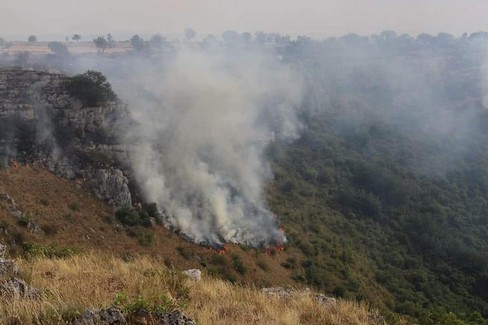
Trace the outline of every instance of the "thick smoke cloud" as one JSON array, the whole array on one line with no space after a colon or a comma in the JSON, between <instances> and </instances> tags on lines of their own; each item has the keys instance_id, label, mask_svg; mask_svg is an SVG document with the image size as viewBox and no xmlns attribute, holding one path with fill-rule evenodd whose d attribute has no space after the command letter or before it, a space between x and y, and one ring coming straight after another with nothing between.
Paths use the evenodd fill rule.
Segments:
<instances>
[{"instance_id":1,"label":"thick smoke cloud","mask_svg":"<svg viewBox=\"0 0 488 325\"><path fill-rule=\"evenodd\" d=\"M164 221L168 226L173 227L195 242L216 245L226 242L242 243L254 246L286 241L284 235L277 227L277 222L267 207L263 193L266 183L272 176L269 164L264 157L264 151L275 138L285 140L297 137L300 125L294 111L301 101L301 81L291 69L269 53L248 48L229 48L217 46L210 49L182 48L158 70L138 68L139 73L132 76L129 83L117 83L118 92L127 103L132 115L137 123L124 138L124 142L132 144L131 165L146 200L157 203L164 211Z\"/></svg>"}]
</instances>

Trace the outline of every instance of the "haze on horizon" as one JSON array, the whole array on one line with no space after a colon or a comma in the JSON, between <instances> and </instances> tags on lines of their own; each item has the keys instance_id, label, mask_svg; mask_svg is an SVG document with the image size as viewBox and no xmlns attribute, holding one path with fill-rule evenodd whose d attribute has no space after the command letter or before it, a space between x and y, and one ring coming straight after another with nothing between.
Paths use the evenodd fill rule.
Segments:
<instances>
[{"instance_id":1,"label":"haze on horizon","mask_svg":"<svg viewBox=\"0 0 488 325\"><path fill-rule=\"evenodd\" d=\"M193 28L201 37L210 34L220 35L224 30L276 32L293 36L304 35L319 38L343 35L352 32L363 35L378 33L384 30L393 30L399 33L409 33L412 37L424 32L434 34L441 32L448 32L458 36L465 32L474 32L487 29L486 11L488 13L488 2L484 0L468 0L464 1L446 0L372 0L368 1L348 0L266 0L265 2L257 0L238 1L232 0L208 0L204 1L190 0L143 0L139 1L93 0L78 1L72 0L3 0L0 6L0 36L8 39L33 34L40 36L67 36L76 33L89 36L112 33L116 38L134 34L181 34L185 28Z\"/></svg>"}]
</instances>

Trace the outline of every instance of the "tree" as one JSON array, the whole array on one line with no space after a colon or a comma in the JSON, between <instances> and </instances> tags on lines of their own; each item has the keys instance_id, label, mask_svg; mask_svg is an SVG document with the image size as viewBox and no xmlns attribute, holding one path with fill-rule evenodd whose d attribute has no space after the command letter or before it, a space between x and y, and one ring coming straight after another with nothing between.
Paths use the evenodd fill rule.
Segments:
<instances>
[{"instance_id":1,"label":"tree","mask_svg":"<svg viewBox=\"0 0 488 325\"><path fill-rule=\"evenodd\" d=\"M196 32L192 29L190 28L186 28L185 31L185 37L187 40L191 40L192 39L196 36Z\"/></svg>"},{"instance_id":2,"label":"tree","mask_svg":"<svg viewBox=\"0 0 488 325\"><path fill-rule=\"evenodd\" d=\"M235 44L239 42L240 38L239 34L236 32L232 30L228 30L228 31L223 32L222 37L224 41L228 44Z\"/></svg>"},{"instance_id":3,"label":"tree","mask_svg":"<svg viewBox=\"0 0 488 325\"><path fill-rule=\"evenodd\" d=\"M98 49L100 49L104 54L105 49L109 47L109 43L107 40L104 36L100 36L94 39L93 40L93 41Z\"/></svg>"},{"instance_id":4,"label":"tree","mask_svg":"<svg viewBox=\"0 0 488 325\"><path fill-rule=\"evenodd\" d=\"M30 35L28 38L28 42L30 43L34 43L37 42L37 37L34 35Z\"/></svg>"},{"instance_id":5,"label":"tree","mask_svg":"<svg viewBox=\"0 0 488 325\"><path fill-rule=\"evenodd\" d=\"M69 52L65 44L58 42L52 42L48 43L48 48L55 54L61 56L65 56L69 55Z\"/></svg>"},{"instance_id":6,"label":"tree","mask_svg":"<svg viewBox=\"0 0 488 325\"><path fill-rule=\"evenodd\" d=\"M442 33L438 33L437 38L437 43L444 46L452 44L452 43L454 40L454 36L451 34L440 32Z\"/></svg>"},{"instance_id":7,"label":"tree","mask_svg":"<svg viewBox=\"0 0 488 325\"><path fill-rule=\"evenodd\" d=\"M82 38L81 35L77 34L75 34L72 36L72 40L76 41L78 43L81 39Z\"/></svg>"},{"instance_id":8,"label":"tree","mask_svg":"<svg viewBox=\"0 0 488 325\"><path fill-rule=\"evenodd\" d=\"M254 38L257 43L262 45L266 43L267 42L267 38L266 33L262 32L263 31L259 31L255 33L255 37Z\"/></svg>"},{"instance_id":9,"label":"tree","mask_svg":"<svg viewBox=\"0 0 488 325\"><path fill-rule=\"evenodd\" d=\"M215 36L210 34L203 40L202 44L204 48L210 48L215 46L219 43L218 42Z\"/></svg>"},{"instance_id":10,"label":"tree","mask_svg":"<svg viewBox=\"0 0 488 325\"><path fill-rule=\"evenodd\" d=\"M151 37L150 44L151 48L158 49L156 50L161 50L165 41L165 38L160 34L156 34Z\"/></svg>"},{"instance_id":11,"label":"tree","mask_svg":"<svg viewBox=\"0 0 488 325\"><path fill-rule=\"evenodd\" d=\"M4 47L5 45L5 40L4 39L0 37L0 47Z\"/></svg>"},{"instance_id":12,"label":"tree","mask_svg":"<svg viewBox=\"0 0 488 325\"><path fill-rule=\"evenodd\" d=\"M423 33L421 34L419 34L416 38L416 42L422 45L427 46L425 45L430 45L434 42L435 38L435 37L429 34Z\"/></svg>"},{"instance_id":13,"label":"tree","mask_svg":"<svg viewBox=\"0 0 488 325\"><path fill-rule=\"evenodd\" d=\"M104 104L117 98L105 76L101 72L89 70L87 72L74 76L67 82L66 87L67 90L70 95L80 100L85 107L99 106Z\"/></svg>"},{"instance_id":14,"label":"tree","mask_svg":"<svg viewBox=\"0 0 488 325\"><path fill-rule=\"evenodd\" d=\"M387 30L382 32L381 33L379 36L384 42L391 43L395 41L397 37L397 33L393 31Z\"/></svg>"},{"instance_id":15,"label":"tree","mask_svg":"<svg viewBox=\"0 0 488 325\"><path fill-rule=\"evenodd\" d=\"M130 39L130 43L133 49L140 51L144 49L145 47L145 42L139 35L135 35Z\"/></svg>"},{"instance_id":16,"label":"tree","mask_svg":"<svg viewBox=\"0 0 488 325\"><path fill-rule=\"evenodd\" d=\"M114 40L112 35L109 33L108 32L107 37L108 46L109 48L113 48L117 45L116 44L115 40Z\"/></svg>"},{"instance_id":17,"label":"tree","mask_svg":"<svg viewBox=\"0 0 488 325\"><path fill-rule=\"evenodd\" d=\"M252 34L248 32L245 32L241 34L240 37L243 42L248 43L252 41Z\"/></svg>"}]
</instances>

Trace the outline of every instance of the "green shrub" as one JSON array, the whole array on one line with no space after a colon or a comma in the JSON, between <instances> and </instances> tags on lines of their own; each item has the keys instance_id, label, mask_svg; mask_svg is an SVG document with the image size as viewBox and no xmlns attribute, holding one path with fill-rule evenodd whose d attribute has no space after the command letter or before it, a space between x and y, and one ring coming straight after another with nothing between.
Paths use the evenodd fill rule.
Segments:
<instances>
[{"instance_id":1,"label":"green shrub","mask_svg":"<svg viewBox=\"0 0 488 325\"><path fill-rule=\"evenodd\" d=\"M79 252L77 249L65 246L60 247L54 244L45 246L40 244L32 243L23 243L22 248L23 254L28 257L45 256L49 258L67 258Z\"/></svg>"},{"instance_id":2,"label":"green shrub","mask_svg":"<svg viewBox=\"0 0 488 325\"><path fill-rule=\"evenodd\" d=\"M126 231L129 236L136 238L139 244L143 246L149 246L153 243L154 239L154 234L145 228L144 228L140 226L131 226L133 227L129 227Z\"/></svg>"},{"instance_id":3,"label":"green shrub","mask_svg":"<svg viewBox=\"0 0 488 325\"><path fill-rule=\"evenodd\" d=\"M242 261L238 255L233 255L232 258L232 262L234 270L238 272L239 274L243 275L247 272L247 268Z\"/></svg>"},{"instance_id":4,"label":"green shrub","mask_svg":"<svg viewBox=\"0 0 488 325\"><path fill-rule=\"evenodd\" d=\"M129 317L129 319L136 313L141 310L149 312L167 313L179 308L185 307L188 302L189 292L187 287L181 286L177 293L175 291L176 297L173 299L164 294L152 297L144 297L140 295L134 297L130 297L124 292L118 293L113 300L112 304L122 309Z\"/></svg>"},{"instance_id":5,"label":"green shrub","mask_svg":"<svg viewBox=\"0 0 488 325\"><path fill-rule=\"evenodd\" d=\"M158 207L156 203L151 203L144 206L144 209L147 213L149 217L157 219L160 217L160 213L158 209Z\"/></svg>"},{"instance_id":6,"label":"green shrub","mask_svg":"<svg viewBox=\"0 0 488 325\"><path fill-rule=\"evenodd\" d=\"M27 214L23 214L18 220L17 223L18 225L23 227L27 227L30 222L31 217Z\"/></svg>"},{"instance_id":7,"label":"green shrub","mask_svg":"<svg viewBox=\"0 0 488 325\"><path fill-rule=\"evenodd\" d=\"M86 71L88 72L74 76L67 82L66 87L69 94L82 102L83 106L99 106L116 99L116 96L112 89L110 84L102 73L91 70Z\"/></svg>"},{"instance_id":8,"label":"green shrub","mask_svg":"<svg viewBox=\"0 0 488 325\"><path fill-rule=\"evenodd\" d=\"M142 225L143 226L149 226L151 225L148 214L143 211L138 212L135 209L128 205L126 205L119 209L115 212L115 216L119 222L125 225L130 226Z\"/></svg>"},{"instance_id":9,"label":"green shrub","mask_svg":"<svg viewBox=\"0 0 488 325\"><path fill-rule=\"evenodd\" d=\"M225 256L223 255L213 255L210 262L213 265L225 265L227 264L227 260Z\"/></svg>"},{"instance_id":10,"label":"green shrub","mask_svg":"<svg viewBox=\"0 0 488 325\"><path fill-rule=\"evenodd\" d=\"M153 243L154 239L154 235L153 233L149 231L144 229L138 228L136 232L136 235L138 243L143 246L149 246Z\"/></svg>"},{"instance_id":11,"label":"green shrub","mask_svg":"<svg viewBox=\"0 0 488 325\"><path fill-rule=\"evenodd\" d=\"M191 256L191 252L190 252L187 250L182 246L177 246L176 249L181 256L186 259L189 259Z\"/></svg>"}]
</instances>

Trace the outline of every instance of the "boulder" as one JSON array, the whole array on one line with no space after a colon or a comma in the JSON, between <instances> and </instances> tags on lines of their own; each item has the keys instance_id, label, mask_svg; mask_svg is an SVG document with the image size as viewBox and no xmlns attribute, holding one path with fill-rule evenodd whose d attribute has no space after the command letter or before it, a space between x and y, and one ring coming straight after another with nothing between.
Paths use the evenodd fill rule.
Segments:
<instances>
[{"instance_id":1,"label":"boulder","mask_svg":"<svg viewBox=\"0 0 488 325\"><path fill-rule=\"evenodd\" d=\"M156 313L156 324L159 325L196 325L196 322L191 319L180 311L172 311L174 312L166 313Z\"/></svg>"},{"instance_id":2,"label":"boulder","mask_svg":"<svg viewBox=\"0 0 488 325\"><path fill-rule=\"evenodd\" d=\"M121 310L115 307L111 307L107 309L103 309L87 310L80 316L80 318L73 321L71 325L117 325L128 324Z\"/></svg>"},{"instance_id":3,"label":"boulder","mask_svg":"<svg viewBox=\"0 0 488 325\"><path fill-rule=\"evenodd\" d=\"M149 324L156 325L196 325L196 322L191 319L181 312L179 311L175 311L167 313L157 312L152 312L142 309L136 311L126 318L120 309L116 307L111 307L107 309L103 309L87 310L77 319L72 322L72 325L117 325L122 324L145 325Z\"/></svg>"},{"instance_id":4,"label":"boulder","mask_svg":"<svg viewBox=\"0 0 488 325\"><path fill-rule=\"evenodd\" d=\"M201 271L198 269L191 269L183 271L183 274L190 278L191 279L198 281L202 280L201 279Z\"/></svg>"},{"instance_id":5,"label":"boulder","mask_svg":"<svg viewBox=\"0 0 488 325\"><path fill-rule=\"evenodd\" d=\"M6 259L2 258L0 258L0 276L9 275L17 276L20 274L20 270L16 263L12 260ZM0 244L1 246L5 247L5 246Z\"/></svg>"},{"instance_id":6,"label":"boulder","mask_svg":"<svg viewBox=\"0 0 488 325\"><path fill-rule=\"evenodd\" d=\"M30 287L26 282L20 279L14 277L8 280L0 282L0 296L13 298L15 297L20 298L39 299L41 296L41 290L34 288Z\"/></svg>"},{"instance_id":7,"label":"boulder","mask_svg":"<svg viewBox=\"0 0 488 325\"><path fill-rule=\"evenodd\" d=\"M274 296L282 298L287 298L303 296L311 296L320 303L325 304L336 304L337 300L333 297L320 293L315 293L308 288L301 290L297 290L288 288L276 287L271 287L269 288L262 288L262 292L269 296Z\"/></svg>"},{"instance_id":8,"label":"boulder","mask_svg":"<svg viewBox=\"0 0 488 325\"><path fill-rule=\"evenodd\" d=\"M316 294L315 297L317 301L323 304L331 304L333 305L337 303L337 302L336 298L332 297L322 294L318 293L320 294Z\"/></svg>"}]
</instances>

